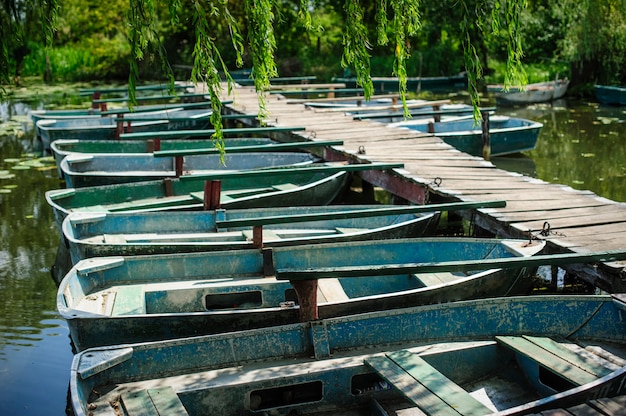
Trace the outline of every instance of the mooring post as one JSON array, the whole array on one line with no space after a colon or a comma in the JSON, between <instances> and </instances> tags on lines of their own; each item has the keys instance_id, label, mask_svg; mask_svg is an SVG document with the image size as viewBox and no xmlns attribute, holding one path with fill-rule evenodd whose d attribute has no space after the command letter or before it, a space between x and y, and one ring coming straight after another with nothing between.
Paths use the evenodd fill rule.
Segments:
<instances>
[{"instance_id":1,"label":"mooring post","mask_svg":"<svg viewBox=\"0 0 626 416\"><path fill-rule=\"evenodd\" d=\"M301 322L306 322L318 319L318 312L317 295L318 283L317 279L312 279L308 280L302 280L290 281L294 288L295 289L299 305L299 316Z\"/></svg>"},{"instance_id":2,"label":"mooring post","mask_svg":"<svg viewBox=\"0 0 626 416\"><path fill-rule=\"evenodd\" d=\"M482 126L482 155L485 160L489 160L491 153L490 134L490 130L489 111L481 111L482 119L481 128Z\"/></svg>"}]
</instances>

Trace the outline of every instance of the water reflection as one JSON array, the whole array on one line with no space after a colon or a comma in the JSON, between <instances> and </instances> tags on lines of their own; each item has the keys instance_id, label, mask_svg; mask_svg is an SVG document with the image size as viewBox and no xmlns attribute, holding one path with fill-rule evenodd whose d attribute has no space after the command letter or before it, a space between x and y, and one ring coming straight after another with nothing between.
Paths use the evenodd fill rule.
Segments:
<instances>
[{"instance_id":1,"label":"water reflection","mask_svg":"<svg viewBox=\"0 0 626 416\"><path fill-rule=\"evenodd\" d=\"M626 108L603 106L593 103L568 102L560 99L558 102L510 109L500 108L497 113L536 120L545 124L540 134L536 149L526 154L535 164L534 174L530 175L528 169L521 172L548 182L565 184L580 190L590 190L598 195L617 201L626 202L626 189L624 180L626 173ZM496 165L505 167L497 160L493 160ZM514 171L520 171L524 169L519 167Z\"/></svg>"},{"instance_id":2,"label":"water reflection","mask_svg":"<svg viewBox=\"0 0 626 416\"><path fill-rule=\"evenodd\" d=\"M0 413L10 415L65 415L67 385L72 356L67 327L56 311L56 287L50 276L50 269L54 261L59 238L52 213L45 201L44 190L60 187L55 171L19 165L19 161L31 159L40 155L41 151L34 137L32 123L26 123L26 119L11 120L16 125L26 124L28 128L15 129L15 134L0 136L0 214L2 218L0 225ZM0 116L5 121L12 117L25 116L28 109L27 105L4 105L0 106Z\"/></svg>"}]
</instances>

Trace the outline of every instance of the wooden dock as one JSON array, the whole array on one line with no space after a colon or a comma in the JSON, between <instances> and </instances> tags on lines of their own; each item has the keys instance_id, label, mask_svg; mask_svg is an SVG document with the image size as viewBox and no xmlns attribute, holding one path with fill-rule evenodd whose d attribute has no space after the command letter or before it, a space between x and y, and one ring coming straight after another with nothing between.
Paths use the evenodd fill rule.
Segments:
<instances>
[{"instance_id":1,"label":"wooden dock","mask_svg":"<svg viewBox=\"0 0 626 416\"><path fill-rule=\"evenodd\" d=\"M481 229L498 237L517 238L539 238L547 241L547 253L592 252L626 249L626 204L602 198L589 191L580 191L564 185L550 183L496 168L491 162L461 152L434 136L367 120L358 120L343 112L309 109L298 100L276 94L266 94L267 117L265 125L280 127L304 127L304 130L282 135L276 139L283 141L301 141L342 140L345 144L325 149L321 155L328 160L348 160L354 163L382 162L389 163L404 163L404 168L391 171L371 171L359 173L366 182L386 190L399 197L416 204L435 202L506 200L506 207L463 212L459 214ZM593 265L570 265L562 267L592 284L611 293L626 291L626 260ZM223 99L232 99L233 103L226 106L226 111L234 113L255 113L259 111L259 101L253 87L238 87L227 97L225 87ZM253 124L259 120L247 120Z\"/></svg>"}]
</instances>

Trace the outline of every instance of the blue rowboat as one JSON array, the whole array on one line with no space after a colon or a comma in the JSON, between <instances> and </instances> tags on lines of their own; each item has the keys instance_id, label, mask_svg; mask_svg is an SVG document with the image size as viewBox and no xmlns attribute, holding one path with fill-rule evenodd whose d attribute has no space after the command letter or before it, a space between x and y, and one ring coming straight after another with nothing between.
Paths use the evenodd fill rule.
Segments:
<instances>
[{"instance_id":1,"label":"blue rowboat","mask_svg":"<svg viewBox=\"0 0 626 416\"><path fill-rule=\"evenodd\" d=\"M534 149L536 145L540 131L543 126L541 123L525 119L503 116L491 116L489 120L490 126L489 130L490 138L490 156L499 156L518 153ZM465 153L476 156L483 156L483 145L482 132L480 123L476 124L473 118L468 118L461 120L444 121L437 123L425 123L421 120L407 121L392 124L389 126L404 127L426 133L432 133L450 145Z\"/></svg>"},{"instance_id":2,"label":"blue rowboat","mask_svg":"<svg viewBox=\"0 0 626 416\"><path fill-rule=\"evenodd\" d=\"M155 340L278 325L317 318L308 314L310 307L318 317L339 316L372 311L474 298L526 293L532 282L531 277L536 268L522 266L512 270L497 268L455 273L441 271L437 273L389 273L381 269L396 263L437 263L455 260L460 262L532 256L544 247L544 243L515 240L422 237L424 238L357 241L308 245L295 245L248 250L229 250L179 254L91 258L81 261L68 272L59 285L57 301L59 313L67 320L74 346L79 350L93 346ZM329 267L368 268L377 270L377 274L361 278L356 277L319 279L311 299L300 289L301 285L281 279L282 270L322 270Z\"/></svg>"},{"instance_id":3,"label":"blue rowboat","mask_svg":"<svg viewBox=\"0 0 626 416\"><path fill-rule=\"evenodd\" d=\"M151 414L204 415L209 414L232 415L253 414L344 415L420 414L439 415L512 415L535 414L548 409L569 408L593 399L626 394L626 307L624 295L544 295L473 300L353 315L275 327L155 342L91 348L74 356L70 376L70 398L75 416L81 416L123 408L129 416L148 413L137 409L151 409Z\"/></svg>"},{"instance_id":4,"label":"blue rowboat","mask_svg":"<svg viewBox=\"0 0 626 416\"><path fill-rule=\"evenodd\" d=\"M597 100L602 104L622 106L626 106L626 86L615 86L595 85L594 89Z\"/></svg>"},{"instance_id":5,"label":"blue rowboat","mask_svg":"<svg viewBox=\"0 0 626 416\"><path fill-rule=\"evenodd\" d=\"M30 115L35 126L39 120L46 119L52 119L63 120L79 118L95 118L117 116L133 113L137 113L174 110L191 109L211 109L211 102L193 102L191 103L155 104L145 105L139 105L132 108L126 107L113 108L105 110L99 108L77 109L62 109L56 110L52 109L38 110L31 111ZM227 104L227 101L222 102Z\"/></svg>"},{"instance_id":6,"label":"blue rowboat","mask_svg":"<svg viewBox=\"0 0 626 416\"><path fill-rule=\"evenodd\" d=\"M120 134L128 131L141 132L167 130L186 130L207 128L211 125L210 118L213 111L205 109L187 110L175 109L177 110L167 110L156 113L152 112L133 113L126 121L124 118L102 117L97 118L49 119L40 120L35 124L37 135L40 139L45 150L49 150L52 142L61 139L73 139L110 140L118 138Z\"/></svg>"},{"instance_id":7,"label":"blue rowboat","mask_svg":"<svg viewBox=\"0 0 626 416\"><path fill-rule=\"evenodd\" d=\"M69 247L72 263L93 257L179 253L218 250L252 248L259 244L270 247L299 244L310 244L359 240L415 237L434 233L439 221L438 205L431 208L421 206L413 207L401 207L385 205L329 205L329 206L266 208L234 210L218 210L195 212L108 213L75 213L68 216L62 224L63 240ZM230 220L261 220L267 219L270 224L262 225L261 242L254 241L254 226L228 226Z\"/></svg>"},{"instance_id":8,"label":"blue rowboat","mask_svg":"<svg viewBox=\"0 0 626 416\"><path fill-rule=\"evenodd\" d=\"M468 81L466 72L450 76L428 77L406 77L406 87L408 91L415 91L419 93L420 91L449 92L467 89ZM399 77L379 77L375 76L371 78L374 88L377 93L381 93L396 92L400 91ZM358 83L356 77L334 77L332 82L340 82L345 83L347 87L355 87Z\"/></svg>"},{"instance_id":9,"label":"blue rowboat","mask_svg":"<svg viewBox=\"0 0 626 416\"><path fill-rule=\"evenodd\" d=\"M148 154L160 150L166 151L171 150L180 151L184 150L205 149L212 144L211 139L206 139L188 140L184 139L176 140L163 140L161 141L152 139L138 140L88 140L78 139L64 140L55 140L51 145L51 151L54 157L57 167L60 167L61 162L65 156L77 154L139 154L143 153ZM225 148L244 146L258 146L278 143L269 138L233 138L225 138ZM59 177L62 177L62 173L59 168Z\"/></svg>"},{"instance_id":10,"label":"blue rowboat","mask_svg":"<svg viewBox=\"0 0 626 416\"><path fill-rule=\"evenodd\" d=\"M60 168L67 187L73 188L135 182L178 177L184 174L199 174L220 171L232 171L241 170L264 169L275 167L311 164L321 160L317 157L307 152L268 152L238 153L228 152L222 156L218 153L180 156L176 157L158 157L153 154L80 154L68 156L61 161ZM182 154L189 151L185 150L177 153Z\"/></svg>"},{"instance_id":11,"label":"blue rowboat","mask_svg":"<svg viewBox=\"0 0 626 416\"><path fill-rule=\"evenodd\" d=\"M46 200L53 210L54 216L60 230L64 218L71 212L135 212L214 209L221 207L231 209L240 208L324 205L328 204L341 194L349 182L351 171L373 169L389 169L404 166L400 164L366 164L350 165L325 163L320 165L289 168L231 172L224 172L200 176L184 176L180 178L87 187L50 190L45 193Z\"/></svg>"}]
</instances>

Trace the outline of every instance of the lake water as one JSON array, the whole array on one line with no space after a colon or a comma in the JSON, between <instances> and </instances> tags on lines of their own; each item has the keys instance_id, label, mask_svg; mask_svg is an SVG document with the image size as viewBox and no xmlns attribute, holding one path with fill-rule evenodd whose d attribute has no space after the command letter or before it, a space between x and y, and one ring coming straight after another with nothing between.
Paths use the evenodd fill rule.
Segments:
<instances>
[{"instance_id":1,"label":"lake water","mask_svg":"<svg viewBox=\"0 0 626 416\"><path fill-rule=\"evenodd\" d=\"M24 115L30 110L28 106L20 103L9 105L0 103L0 116L3 131L10 130L15 134L0 135L0 209L2 215L0 249L0 390L0 415L65 415L72 354L67 327L56 311L56 287L49 273L54 263L59 237L51 210L45 201L44 191L61 187L53 166L46 160L39 160L38 144L33 138L32 125ZM626 203L626 108L615 108L583 103L568 103L564 101L553 105L537 105L521 109L499 109L498 113L533 119L544 124L536 150L521 157L498 158L493 160L497 166L516 171L551 182L566 184L578 189L589 189L601 196ZM17 120L8 125L6 121L17 116Z\"/></svg>"}]
</instances>

